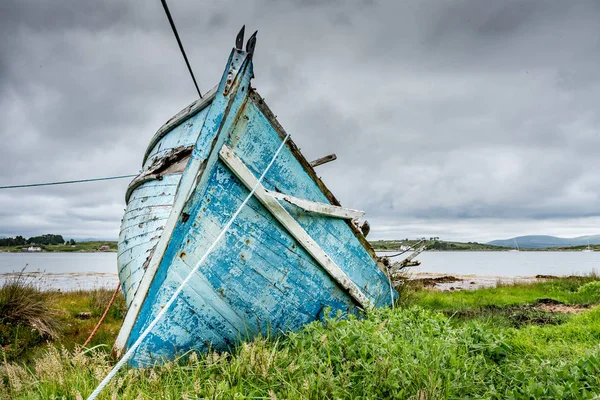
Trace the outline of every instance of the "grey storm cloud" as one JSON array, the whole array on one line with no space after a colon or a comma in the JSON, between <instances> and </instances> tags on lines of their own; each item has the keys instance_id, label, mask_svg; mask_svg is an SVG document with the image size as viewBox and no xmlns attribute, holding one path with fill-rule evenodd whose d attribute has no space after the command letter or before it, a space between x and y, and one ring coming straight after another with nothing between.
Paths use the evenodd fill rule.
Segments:
<instances>
[{"instance_id":1,"label":"grey storm cloud","mask_svg":"<svg viewBox=\"0 0 600 400\"><path fill-rule=\"evenodd\" d=\"M481 240L521 233L578 234L596 233L600 215L599 134L600 62L600 6L598 2L528 1L278 1L218 2L171 0L169 4L202 91L206 91L217 83L238 29L245 23L248 31L259 29L254 84L309 159L336 152L338 161L319 167L318 172L343 204L367 211L374 238L425 235ZM48 2L7 0L0 3L0 161L0 185L137 173L149 138L167 119L195 99L195 91L159 1ZM0 235L60 233L68 237L116 238L124 204L125 180L67 186L0 191Z\"/></svg>"}]
</instances>

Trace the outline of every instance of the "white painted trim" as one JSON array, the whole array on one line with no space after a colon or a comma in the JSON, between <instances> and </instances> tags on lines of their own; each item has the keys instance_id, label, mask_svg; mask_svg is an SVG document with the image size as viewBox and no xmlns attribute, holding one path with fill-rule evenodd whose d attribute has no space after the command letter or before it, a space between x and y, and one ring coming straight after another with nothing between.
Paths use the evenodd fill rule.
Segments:
<instances>
[{"instance_id":1,"label":"white painted trim","mask_svg":"<svg viewBox=\"0 0 600 400\"><path fill-rule=\"evenodd\" d=\"M162 261L165 252L171 240L171 236L178 222L185 205L197 187L206 184L209 174L204 174L205 168L209 171L218 159L216 151L218 145L213 143L209 148L210 150L206 159L201 160L193 155L191 157L179 183L178 189L169 217L149 263L135 294L132 302L126 313L125 318L113 347L113 353L119 357L125 347L156 273ZM228 122L230 109L226 107L221 121L211 129L216 129L215 136L216 143L222 143L226 136L221 131ZM237 91L243 80L235 80L238 89L231 92L227 100L228 104L232 104L236 101ZM244 52L244 57L235 60L243 74L249 64L244 64L247 59ZM205 132L205 124L200 129L197 139ZM232 49L228 63L230 69L234 52ZM212 117L212 108L206 117L205 121ZM217 91L221 84L225 82L225 74L217 87ZM208 102L208 97L200 103ZM215 103L210 101L210 108ZM247 96L247 92L242 96ZM234 119L229 122L233 123Z\"/></svg>"},{"instance_id":2,"label":"white painted trim","mask_svg":"<svg viewBox=\"0 0 600 400\"><path fill-rule=\"evenodd\" d=\"M184 173L179 184L179 192L176 196L169 217L159 240L154 249L151 259L141 280L131 304L128 309L118 335L113 346L113 353L120 359L124 349L146 296L166 250L180 215L188 199L191 195L197 181L198 174L200 173L201 161L196 158L191 158L186 170L187 174Z\"/></svg>"},{"instance_id":3,"label":"white painted trim","mask_svg":"<svg viewBox=\"0 0 600 400\"><path fill-rule=\"evenodd\" d=\"M227 145L223 145L219 153L221 159L242 182L249 189L256 188L254 194L258 199L287 230L312 257L320 264L331 277L336 282L350 294L363 308L367 308L370 303L368 299L359 288L346 274L323 250L310 236L301 226L273 196L269 194L262 184L258 184L258 180L253 174L233 152Z\"/></svg>"},{"instance_id":4,"label":"white painted trim","mask_svg":"<svg viewBox=\"0 0 600 400\"><path fill-rule=\"evenodd\" d=\"M266 190L266 193L278 200L282 200L301 208L305 211L317 214L324 215L336 218L349 219L360 218L366 213L363 211L351 209L324 203L315 202L276 192Z\"/></svg>"}]
</instances>

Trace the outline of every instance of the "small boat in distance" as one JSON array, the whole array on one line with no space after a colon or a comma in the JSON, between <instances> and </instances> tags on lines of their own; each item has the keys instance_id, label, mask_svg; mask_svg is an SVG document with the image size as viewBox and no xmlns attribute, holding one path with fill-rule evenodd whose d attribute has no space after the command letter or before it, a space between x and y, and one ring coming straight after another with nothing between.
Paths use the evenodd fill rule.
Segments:
<instances>
[{"instance_id":1,"label":"small boat in distance","mask_svg":"<svg viewBox=\"0 0 600 400\"><path fill-rule=\"evenodd\" d=\"M587 241L587 246L586 248L581 251L583 252L591 252L595 251L590 247L589 238Z\"/></svg>"},{"instance_id":2,"label":"small boat in distance","mask_svg":"<svg viewBox=\"0 0 600 400\"><path fill-rule=\"evenodd\" d=\"M508 251L513 252L518 252L520 251L519 248L516 238L513 238L515 246L515 248Z\"/></svg>"},{"instance_id":3,"label":"small boat in distance","mask_svg":"<svg viewBox=\"0 0 600 400\"><path fill-rule=\"evenodd\" d=\"M263 99L250 84L253 77L253 55L256 39L254 34L242 50L243 28L231 52L219 84L169 120L152 138L145 154L141 174L132 181L126 192L127 207L122 222L118 248L119 276L128 310L113 350L117 358L130 349L176 292L176 300L133 354L130 363L135 366L147 366L157 361L173 359L186 351L227 350L241 341L255 336L295 330L312 321L321 319L328 313L357 314L361 309L390 305L397 296L392 283L392 270L386 259L379 259L356 223L364 212L342 207L283 129ZM181 285L188 276L192 277L187 285Z\"/></svg>"}]
</instances>

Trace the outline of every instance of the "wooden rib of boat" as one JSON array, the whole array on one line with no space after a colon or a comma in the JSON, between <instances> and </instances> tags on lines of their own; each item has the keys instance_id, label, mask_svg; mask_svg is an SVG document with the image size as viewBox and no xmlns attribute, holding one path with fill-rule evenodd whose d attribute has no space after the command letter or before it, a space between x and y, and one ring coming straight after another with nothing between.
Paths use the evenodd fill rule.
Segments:
<instances>
[{"instance_id":1,"label":"wooden rib of boat","mask_svg":"<svg viewBox=\"0 0 600 400\"><path fill-rule=\"evenodd\" d=\"M130 363L142 366L158 360L171 359L188 350L228 349L239 341L261 334L293 330L324 316L325 311L352 313L374 306L389 305L397 294L391 289L386 267L378 261L373 250L352 220L362 216L362 212L342 207L289 138L254 194L215 249L211 252L169 310L135 352ZM245 52L238 36L219 85L169 120L153 137L144 158L142 173L132 181L126 193L127 207L122 221L118 257L119 275L128 310L114 348L117 357L129 349L196 265L254 186L287 135L261 97L250 85L253 74L252 56L255 38L249 40Z\"/></svg>"}]
</instances>

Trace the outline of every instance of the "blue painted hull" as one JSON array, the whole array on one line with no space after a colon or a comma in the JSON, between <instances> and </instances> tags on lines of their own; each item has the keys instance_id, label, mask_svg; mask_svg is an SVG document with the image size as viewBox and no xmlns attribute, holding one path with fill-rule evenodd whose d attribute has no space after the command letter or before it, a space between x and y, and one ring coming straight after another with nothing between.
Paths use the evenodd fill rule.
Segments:
<instances>
[{"instance_id":1,"label":"blue painted hull","mask_svg":"<svg viewBox=\"0 0 600 400\"><path fill-rule=\"evenodd\" d=\"M249 85L252 74L251 57L239 60L243 52L234 49L214 98L205 100L202 109L187 117L185 110L153 139L144 164L144 173L131 184L119 244L119 273L129 310L115 348L118 355L129 349L196 265L249 193L249 189L217 155L222 146L228 146L256 177L261 176L286 134L262 99ZM131 359L132 365L147 365L157 360L170 359L188 350L205 351L209 349L224 350L256 335L293 330L322 317L326 309L348 313L359 312L359 304L322 266L259 199L252 197L223 238L202 264L164 317L142 343ZM396 294L390 288L384 267L378 263L373 250L350 221L311 213L283 201L283 207L330 258L375 306L389 305ZM317 176L293 142L289 140L262 181L266 189L321 203L338 205L337 201ZM181 167L160 166L161 160L170 155ZM231 85L231 69L238 74ZM191 152L181 150L194 147Z\"/></svg>"},{"instance_id":2,"label":"blue painted hull","mask_svg":"<svg viewBox=\"0 0 600 400\"><path fill-rule=\"evenodd\" d=\"M213 97L209 94L204 102L193 103L165 124L153 138L144 157L142 174L130 184L126 197L127 206L121 224L117 257L119 277L127 306L131 305L148 263L161 236L171 212L176 193L183 173L183 168L163 174L158 180L152 173L153 167L163 161L170 161L172 166L173 160L168 160L169 156L179 149L186 149L190 151L194 148L200 128L203 124ZM184 152L183 163L189 158L189 153Z\"/></svg>"}]
</instances>

